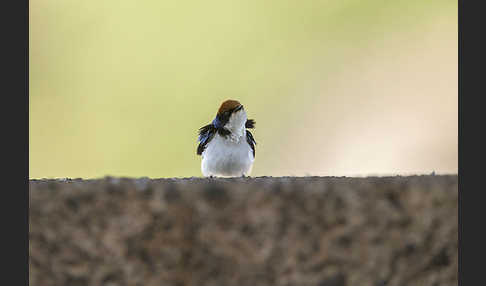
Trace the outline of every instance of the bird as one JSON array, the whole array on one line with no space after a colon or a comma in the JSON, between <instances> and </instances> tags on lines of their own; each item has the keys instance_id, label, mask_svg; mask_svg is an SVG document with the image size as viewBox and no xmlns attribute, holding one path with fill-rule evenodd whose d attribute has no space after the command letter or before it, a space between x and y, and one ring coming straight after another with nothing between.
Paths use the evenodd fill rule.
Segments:
<instances>
[{"instance_id":1,"label":"bird","mask_svg":"<svg viewBox=\"0 0 486 286\"><path fill-rule=\"evenodd\" d=\"M245 177L250 175L254 163L256 142L252 134L248 129L255 129L255 120L247 118L247 114L242 104L236 100L228 99L221 104L214 119L211 123L200 128L198 132L198 145L196 153L202 157L201 164L201 170L204 177Z\"/></svg>"}]
</instances>

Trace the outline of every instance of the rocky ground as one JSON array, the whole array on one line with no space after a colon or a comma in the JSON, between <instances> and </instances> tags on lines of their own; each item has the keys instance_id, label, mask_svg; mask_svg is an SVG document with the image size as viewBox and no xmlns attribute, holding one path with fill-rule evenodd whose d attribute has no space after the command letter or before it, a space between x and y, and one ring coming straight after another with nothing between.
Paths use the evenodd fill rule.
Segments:
<instances>
[{"instance_id":1,"label":"rocky ground","mask_svg":"<svg viewBox=\"0 0 486 286\"><path fill-rule=\"evenodd\" d=\"M107 178L96 180L30 180L30 241L29 254L30 285L305 285L328 286L361 285L458 285L458 176L430 176L350 178L344 177L268 177L225 179L151 179Z\"/></svg>"}]
</instances>

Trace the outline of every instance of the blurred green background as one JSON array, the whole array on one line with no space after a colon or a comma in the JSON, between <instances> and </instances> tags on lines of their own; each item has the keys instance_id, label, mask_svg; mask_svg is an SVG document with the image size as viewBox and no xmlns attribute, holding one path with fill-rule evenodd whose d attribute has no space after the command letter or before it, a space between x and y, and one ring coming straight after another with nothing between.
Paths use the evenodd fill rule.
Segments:
<instances>
[{"instance_id":1,"label":"blurred green background","mask_svg":"<svg viewBox=\"0 0 486 286\"><path fill-rule=\"evenodd\" d=\"M425 173L457 173L457 125L458 59L457 2L450 0L365 1L351 0L329 1L222 1L30 0L30 17L29 178L71 177L95 178L107 175L138 177L179 177L200 176L200 157L196 155L198 128L210 122L224 99L237 99L244 105L249 117L257 120L254 135L258 144L252 176L313 175L379 175Z\"/></svg>"}]
</instances>

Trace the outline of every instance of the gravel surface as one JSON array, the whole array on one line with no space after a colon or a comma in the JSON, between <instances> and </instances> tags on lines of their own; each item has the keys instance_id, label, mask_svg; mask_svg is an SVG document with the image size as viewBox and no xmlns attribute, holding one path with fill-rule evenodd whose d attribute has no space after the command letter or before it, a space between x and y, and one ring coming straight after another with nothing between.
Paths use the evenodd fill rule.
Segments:
<instances>
[{"instance_id":1,"label":"gravel surface","mask_svg":"<svg viewBox=\"0 0 486 286\"><path fill-rule=\"evenodd\" d=\"M338 177L268 177L221 179L188 178L180 179L118 178L108 177L97 180L68 179L52 180L31 180L29 188L30 220L29 268L31 285L305 285L328 286L361 285L458 285L458 175L442 176L376 177L360 178Z\"/></svg>"}]
</instances>

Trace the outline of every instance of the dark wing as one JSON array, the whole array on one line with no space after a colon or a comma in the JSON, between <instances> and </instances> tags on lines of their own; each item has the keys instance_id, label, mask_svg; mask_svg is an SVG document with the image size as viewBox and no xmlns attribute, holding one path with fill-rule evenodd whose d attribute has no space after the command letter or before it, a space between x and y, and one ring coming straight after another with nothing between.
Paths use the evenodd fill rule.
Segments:
<instances>
[{"instance_id":1,"label":"dark wing","mask_svg":"<svg viewBox=\"0 0 486 286\"><path fill-rule=\"evenodd\" d=\"M254 159L255 157L255 148L256 142L253 136L249 130L246 130L247 137L247 141L250 146L252 148L253 154Z\"/></svg>"},{"instance_id":2,"label":"dark wing","mask_svg":"<svg viewBox=\"0 0 486 286\"><path fill-rule=\"evenodd\" d=\"M209 125L204 126L199 129L199 136L198 138L199 144L197 148L197 155L201 155L203 152L207 144L209 143L216 133L217 129L211 124L207 124Z\"/></svg>"},{"instance_id":3,"label":"dark wing","mask_svg":"<svg viewBox=\"0 0 486 286\"><path fill-rule=\"evenodd\" d=\"M255 120L251 119L248 119L245 124L245 127L251 129L255 128L255 122L256 124Z\"/></svg>"}]
</instances>

